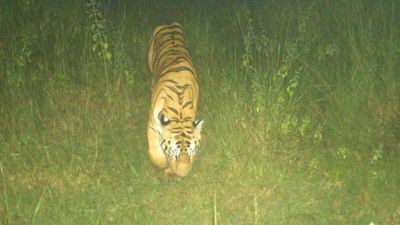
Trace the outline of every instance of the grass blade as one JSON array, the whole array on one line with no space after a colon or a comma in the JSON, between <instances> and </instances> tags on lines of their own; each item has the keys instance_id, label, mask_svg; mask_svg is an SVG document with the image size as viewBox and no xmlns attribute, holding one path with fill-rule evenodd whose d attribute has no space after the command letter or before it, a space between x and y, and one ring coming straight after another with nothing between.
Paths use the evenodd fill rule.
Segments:
<instances>
[{"instance_id":1,"label":"grass blade","mask_svg":"<svg viewBox=\"0 0 400 225\"><path fill-rule=\"evenodd\" d=\"M2 177L3 188L4 200L5 198L6 215L4 216L5 220L5 224L9 224L8 218L9 212L9 205L8 201L6 185L4 172L3 169L2 163L0 160L0 169Z\"/></svg>"}]
</instances>

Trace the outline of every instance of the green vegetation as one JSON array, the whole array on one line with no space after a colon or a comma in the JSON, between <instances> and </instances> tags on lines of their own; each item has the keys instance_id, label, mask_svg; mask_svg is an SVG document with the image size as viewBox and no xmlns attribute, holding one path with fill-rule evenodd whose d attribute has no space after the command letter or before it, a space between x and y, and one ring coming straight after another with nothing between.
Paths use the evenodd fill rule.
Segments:
<instances>
[{"instance_id":1,"label":"green vegetation","mask_svg":"<svg viewBox=\"0 0 400 225\"><path fill-rule=\"evenodd\" d=\"M0 224L266 224L276 225L301 224L335 224L374 225L400 224L400 13L400 2L395 0L381 1L291 1L237 2L228 8L226 1L174 1L18 0L2 0L0 4ZM191 173L179 182L166 182L161 171L153 166L147 156L146 122L150 98L150 80L146 65L146 56L149 35L156 25L176 21L184 25L186 41L198 71L201 88L199 117L205 120L201 153Z\"/></svg>"}]
</instances>

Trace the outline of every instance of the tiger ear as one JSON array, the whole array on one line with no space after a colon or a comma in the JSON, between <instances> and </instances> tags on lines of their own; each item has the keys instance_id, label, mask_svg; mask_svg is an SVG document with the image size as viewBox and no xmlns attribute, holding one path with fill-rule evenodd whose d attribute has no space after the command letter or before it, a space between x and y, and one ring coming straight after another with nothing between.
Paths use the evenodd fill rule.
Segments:
<instances>
[{"instance_id":1,"label":"tiger ear","mask_svg":"<svg viewBox=\"0 0 400 225\"><path fill-rule=\"evenodd\" d=\"M204 121L205 120L197 120L193 121L194 134L198 136L200 136L201 131Z\"/></svg>"}]
</instances>

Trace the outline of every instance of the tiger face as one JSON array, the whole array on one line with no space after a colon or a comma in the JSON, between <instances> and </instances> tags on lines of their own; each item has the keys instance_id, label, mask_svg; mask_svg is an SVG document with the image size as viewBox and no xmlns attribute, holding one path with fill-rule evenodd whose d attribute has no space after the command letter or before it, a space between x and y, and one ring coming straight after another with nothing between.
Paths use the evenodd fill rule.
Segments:
<instances>
[{"instance_id":1,"label":"tiger face","mask_svg":"<svg viewBox=\"0 0 400 225\"><path fill-rule=\"evenodd\" d=\"M160 147L164 153L168 162L168 167L165 171L166 175L170 176L174 174L183 177L187 175L191 169L193 163L197 156L201 137L201 130L203 122L204 121L194 120L191 117L181 118L174 116L167 116L163 113L159 113L159 119L161 126L161 134Z\"/></svg>"}]
</instances>

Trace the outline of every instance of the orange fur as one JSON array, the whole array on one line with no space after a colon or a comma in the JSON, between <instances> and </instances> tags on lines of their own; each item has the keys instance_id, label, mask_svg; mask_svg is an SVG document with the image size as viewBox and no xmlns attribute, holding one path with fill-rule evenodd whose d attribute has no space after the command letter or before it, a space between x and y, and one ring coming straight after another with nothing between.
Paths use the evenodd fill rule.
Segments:
<instances>
[{"instance_id":1,"label":"orange fur","mask_svg":"<svg viewBox=\"0 0 400 225\"><path fill-rule=\"evenodd\" d=\"M183 29L181 25L177 23L167 25L163 25L156 27L150 39L150 46L148 56L148 64L149 70L152 74L152 79L153 83L152 90L151 105L149 113L148 128L148 132L149 155L152 162L157 166L164 170L165 174L169 176L177 176L182 177L187 175L191 169L193 162L196 157L201 137L200 133L203 121L195 121L196 115L199 92L197 77L193 64L186 47L183 35Z\"/></svg>"}]
</instances>

